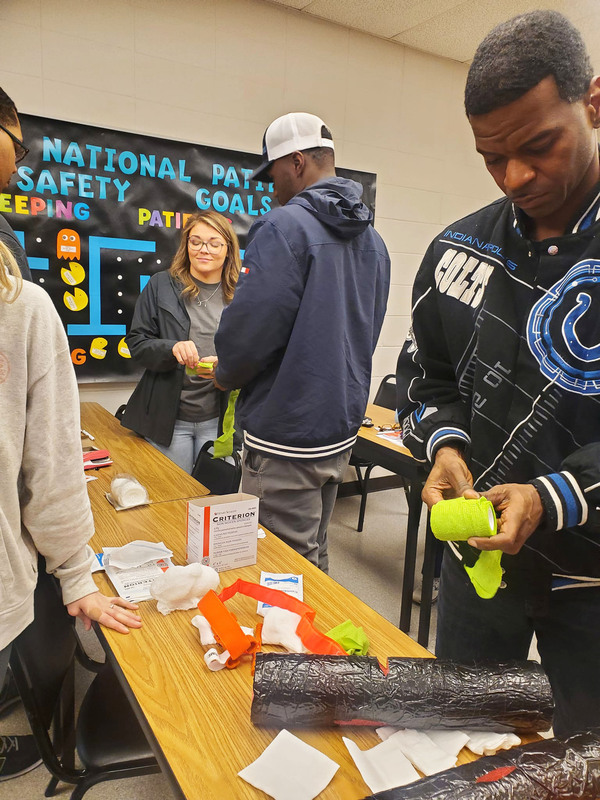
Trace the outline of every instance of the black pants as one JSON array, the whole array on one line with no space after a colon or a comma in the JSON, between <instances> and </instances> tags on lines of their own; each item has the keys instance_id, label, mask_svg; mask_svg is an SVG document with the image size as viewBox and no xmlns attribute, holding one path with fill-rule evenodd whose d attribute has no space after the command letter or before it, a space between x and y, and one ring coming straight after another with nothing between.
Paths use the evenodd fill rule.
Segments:
<instances>
[{"instance_id":1,"label":"black pants","mask_svg":"<svg viewBox=\"0 0 600 800\"><path fill-rule=\"evenodd\" d=\"M489 600L478 598L461 563L446 549L443 560L440 584L436 652L436 656L464 662L481 659L499 660L526 659L534 631L542 663L551 683L555 700L554 733L560 737L600 727L600 587L565 589L552 592L546 602L534 606L510 587L510 576L507 576L507 588L499 590L495 597Z\"/></svg>"}]
</instances>

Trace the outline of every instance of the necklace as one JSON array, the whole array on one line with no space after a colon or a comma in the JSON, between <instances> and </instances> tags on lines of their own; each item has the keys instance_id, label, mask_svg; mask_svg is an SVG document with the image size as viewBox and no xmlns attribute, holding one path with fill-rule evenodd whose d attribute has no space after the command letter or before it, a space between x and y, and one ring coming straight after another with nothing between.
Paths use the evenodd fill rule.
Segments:
<instances>
[{"instance_id":1,"label":"necklace","mask_svg":"<svg viewBox=\"0 0 600 800\"><path fill-rule=\"evenodd\" d=\"M208 297L204 299L200 299L199 293L196 297L197 304L201 307L204 306L205 308L214 295L218 292L221 287L221 283L219 282L214 290Z\"/></svg>"}]
</instances>

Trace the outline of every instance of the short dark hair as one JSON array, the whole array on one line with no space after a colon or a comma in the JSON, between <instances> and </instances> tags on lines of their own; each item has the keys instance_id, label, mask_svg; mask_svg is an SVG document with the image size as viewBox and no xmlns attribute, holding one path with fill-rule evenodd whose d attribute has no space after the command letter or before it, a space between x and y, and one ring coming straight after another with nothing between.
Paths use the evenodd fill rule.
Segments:
<instances>
[{"instance_id":1,"label":"short dark hair","mask_svg":"<svg viewBox=\"0 0 600 800\"><path fill-rule=\"evenodd\" d=\"M12 99L0 88L0 124L5 125L14 125L18 123L18 115L16 107Z\"/></svg>"},{"instance_id":2,"label":"short dark hair","mask_svg":"<svg viewBox=\"0 0 600 800\"><path fill-rule=\"evenodd\" d=\"M309 156L320 168L329 168L335 166L335 157L334 150L329 147L315 147L303 150L302 152Z\"/></svg>"},{"instance_id":3,"label":"short dark hair","mask_svg":"<svg viewBox=\"0 0 600 800\"><path fill-rule=\"evenodd\" d=\"M571 103L583 97L594 74L581 34L567 18L558 12L547 10L537 10L517 16L495 27L485 38L478 47L469 70L465 90L465 108L467 115L485 114L518 99L548 76L554 76L561 99Z\"/></svg>"}]
</instances>

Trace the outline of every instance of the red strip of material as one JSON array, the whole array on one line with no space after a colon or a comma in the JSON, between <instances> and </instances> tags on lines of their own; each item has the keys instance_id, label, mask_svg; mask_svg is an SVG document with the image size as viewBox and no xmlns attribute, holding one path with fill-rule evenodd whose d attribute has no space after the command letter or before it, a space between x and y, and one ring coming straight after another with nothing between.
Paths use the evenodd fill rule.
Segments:
<instances>
[{"instance_id":1,"label":"red strip of material","mask_svg":"<svg viewBox=\"0 0 600 800\"><path fill-rule=\"evenodd\" d=\"M516 766L507 766L498 768L487 773L483 775L476 779L476 783L482 783L495 782L505 777L513 772L516 768Z\"/></svg>"}]
</instances>

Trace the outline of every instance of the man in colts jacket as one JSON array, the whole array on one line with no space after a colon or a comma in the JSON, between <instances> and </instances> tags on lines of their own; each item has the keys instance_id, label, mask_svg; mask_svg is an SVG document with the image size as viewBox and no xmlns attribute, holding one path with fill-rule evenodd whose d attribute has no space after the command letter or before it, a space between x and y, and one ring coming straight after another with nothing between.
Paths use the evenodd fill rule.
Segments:
<instances>
[{"instance_id":1,"label":"man in colts jacket","mask_svg":"<svg viewBox=\"0 0 600 800\"><path fill-rule=\"evenodd\" d=\"M225 310L215 340L218 359L214 380L223 388L241 388L237 418L244 433L243 490L260 497L260 522L317 566L327 572L327 528L337 493L366 408L371 374L371 361L384 317L389 286L390 260L384 243L373 227L373 215L361 201L362 187L354 181L335 177L333 136L322 120L312 114L292 113L276 119L266 130L263 145L264 162L252 178L272 180L281 207L272 210L254 224L249 234L242 273L232 304Z\"/></svg>"},{"instance_id":2,"label":"man in colts jacket","mask_svg":"<svg viewBox=\"0 0 600 800\"><path fill-rule=\"evenodd\" d=\"M477 149L495 181L506 197L448 226L429 248L417 276L413 292L412 333L399 359L400 415L405 418L404 441L415 457L432 466L422 497L430 507L444 496L477 497L480 492L493 502L499 519L499 534L491 539L477 538L446 548L441 574L436 655L461 661L525 659L535 631L542 663L551 681L556 703L554 733L564 735L600 725L600 379L600 163L596 131L600 125L600 77L594 78L581 36L566 18L552 11L534 11L497 26L479 46L468 74L464 102ZM502 550L503 583L493 599L478 598L462 566L472 566L480 550Z\"/></svg>"}]
</instances>

